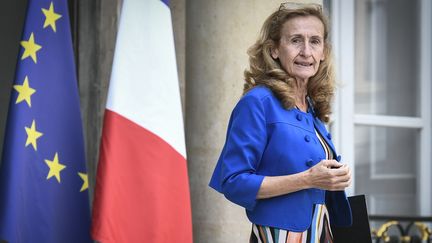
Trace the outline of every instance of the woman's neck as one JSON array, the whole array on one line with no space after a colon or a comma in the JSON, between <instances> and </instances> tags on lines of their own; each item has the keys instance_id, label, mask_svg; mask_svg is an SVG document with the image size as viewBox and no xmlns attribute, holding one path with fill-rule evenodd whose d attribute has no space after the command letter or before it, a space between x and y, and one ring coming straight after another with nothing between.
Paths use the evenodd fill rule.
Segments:
<instances>
[{"instance_id":1,"label":"woman's neck","mask_svg":"<svg viewBox=\"0 0 432 243\"><path fill-rule=\"evenodd\" d=\"M308 107L306 100L307 92L307 78L306 80L302 80L296 79L296 87L295 104L299 109L305 112L307 111Z\"/></svg>"}]
</instances>

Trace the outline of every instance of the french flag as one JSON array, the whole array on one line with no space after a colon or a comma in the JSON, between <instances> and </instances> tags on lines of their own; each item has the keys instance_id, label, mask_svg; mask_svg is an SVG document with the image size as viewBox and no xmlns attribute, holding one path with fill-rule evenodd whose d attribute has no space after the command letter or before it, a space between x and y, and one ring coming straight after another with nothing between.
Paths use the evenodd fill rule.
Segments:
<instances>
[{"instance_id":1,"label":"french flag","mask_svg":"<svg viewBox=\"0 0 432 243\"><path fill-rule=\"evenodd\" d=\"M171 15L167 0L124 0L122 9L105 114L94 198L92 230L93 239L103 243L142 242L169 242L192 243L192 230L190 198L187 170L184 130L171 19Z\"/></svg>"}]
</instances>

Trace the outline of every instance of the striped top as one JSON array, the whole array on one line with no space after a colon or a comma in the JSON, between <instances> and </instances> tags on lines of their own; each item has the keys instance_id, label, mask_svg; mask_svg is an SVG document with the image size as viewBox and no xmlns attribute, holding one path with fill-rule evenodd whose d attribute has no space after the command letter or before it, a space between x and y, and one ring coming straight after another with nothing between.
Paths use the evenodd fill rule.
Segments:
<instances>
[{"instance_id":1,"label":"striped top","mask_svg":"<svg viewBox=\"0 0 432 243\"><path fill-rule=\"evenodd\" d=\"M319 243L323 242L328 243L333 243L333 235L331 231L329 215L327 208L324 204L315 204L312 209L313 213L313 216L310 228L303 232L296 232L272 227L253 224L250 239L250 243ZM324 150L326 159L330 160L334 158L333 154L329 146L315 128L315 132L318 139Z\"/></svg>"},{"instance_id":2,"label":"striped top","mask_svg":"<svg viewBox=\"0 0 432 243\"><path fill-rule=\"evenodd\" d=\"M325 153L325 157L328 161L329 160L335 159L334 158L333 154L329 146L322 137L316 129L315 128L315 132L319 141L323 148Z\"/></svg>"}]
</instances>

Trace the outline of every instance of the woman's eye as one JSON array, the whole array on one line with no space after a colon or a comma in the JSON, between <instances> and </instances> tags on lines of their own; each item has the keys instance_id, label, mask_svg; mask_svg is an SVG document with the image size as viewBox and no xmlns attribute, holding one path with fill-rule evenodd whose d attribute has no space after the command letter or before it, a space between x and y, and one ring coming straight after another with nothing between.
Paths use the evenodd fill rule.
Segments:
<instances>
[{"instance_id":1,"label":"woman's eye","mask_svg":"<svg viewBox=\"0 0 432 243\"><path fill-rule=\"evenodd\" d=\"M302 41L298 38L294 38L293 40L292 38L292 43L296 44L301 42Z\"/></svg>"},{"instance_id":2,"label":"woman's eye","mask_svg":"<svg viewBox=\"0 0 432 243\"><path fill-rule=\"evenodd\" d=\"M315 39L310 42L315 45L319 45L321 42L319 39Z\"/></svg>"}]
</instances>

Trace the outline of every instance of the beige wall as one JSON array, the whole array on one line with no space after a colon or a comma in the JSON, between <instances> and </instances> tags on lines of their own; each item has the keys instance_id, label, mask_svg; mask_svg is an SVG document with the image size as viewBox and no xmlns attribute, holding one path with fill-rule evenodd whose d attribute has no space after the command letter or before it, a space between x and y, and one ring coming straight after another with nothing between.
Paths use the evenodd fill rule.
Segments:
<instances>
[{"instance_id":1,"label":"beige wall","mask_svg":"<svg viewBox=\"0 0 432 243\"><path fill-rule=\"evenodd\" d=\"M247 48L253 44L257 37L262 24L268 15L279 7L281 1L269 0L222 0L214 1L188 0L186 11L186 133L189 172L191 191L195 242L248 242L251 226L244 213L244 209L227 201L224 197L207 186L225 139L227 124L231 110L241 95L243 83L243 71L248 65Z\"/></svg>"}]
</instances>

